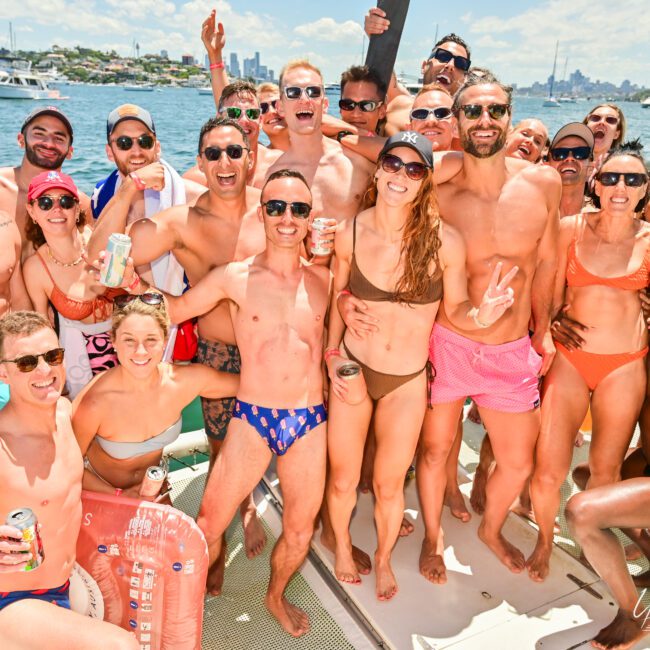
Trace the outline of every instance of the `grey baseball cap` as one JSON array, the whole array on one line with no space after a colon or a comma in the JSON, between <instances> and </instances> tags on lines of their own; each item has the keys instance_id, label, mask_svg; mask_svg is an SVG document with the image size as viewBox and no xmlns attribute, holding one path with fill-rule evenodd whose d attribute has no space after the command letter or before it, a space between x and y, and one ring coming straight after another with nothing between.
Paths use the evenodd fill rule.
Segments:
<instances>
[{"instance_id":1,"label":"grey baseball cap","mask_svg":"<svg viewBox=\"0 0 650 650\"><path fill-rule=\"evenodd\" d=\"M107 138L109 138L117 125L121 122L128 119L140 121L143 124L155 135L156 132L153 120L150 113L146 110L134 104L123 104L110 112L107 121Z\"/></svg>"},{"instance_id":2,"label":"grey baseball cap","mask_svg":"<svg viewBox=\"0 0 650 650\"><path fill-rule=\"evenodd\" d=\"M558 142L567 137L577 137L581 139L593 150L594 144L594 137L592 131L584 124L580 122L571 122L560 128L553 138L551 145L552 149Z\"/></svg>"},{"instance_id":3,"label":"grey baseball cap","mask_svg":"<svg viewBox=\"0 0 650 650\"><path fill-rule=\"evenodd\" d=\"M53 116L60 120L65 126L69 134L71 144L73 139L73 131L71 123L67 116L59 109L55 106L40 106L33 109L25 118L21 127L21 133L23 133L30 123L35 119L43 115L48 115Z\"/></svg>"},{"instance_id":4,"label":"grey baseball cap","mask_svg":"<svg viewBox=\"0 0 650 650\"><path fill-rule=\"evenodd\" d=\"M409 147L418 153L425 164L429 167L433 168L433 156L432 143L424 136L414 131L403 131L395 134L386 141L379 155L380 158L394 148L399 147Z\"/></svg>"}]
</instances>

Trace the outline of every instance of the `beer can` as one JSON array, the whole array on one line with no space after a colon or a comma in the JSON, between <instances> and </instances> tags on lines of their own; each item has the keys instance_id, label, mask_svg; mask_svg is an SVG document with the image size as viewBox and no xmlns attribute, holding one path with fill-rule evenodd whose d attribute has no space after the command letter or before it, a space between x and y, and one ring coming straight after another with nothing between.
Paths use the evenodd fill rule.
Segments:
<instances>
[{"instance_id":1,"label":"beer can","mask_svg":"<svg viewBox=\"0 0 650 650\"><path fill-rule=\"evenodd\" d=\"M143 479L140 491L140 496L151 498L155 497L159 494L167 475L167 471L166 467L159 465L155 465L148 468Z\"/></svg>"},{"instance_id":2,"label":"beer can","mask_svg":"<svg viewBox=\"0 0 650 650\"><path fill-rule=\"evenodd\" d=\"M103 269L100 276L100 283L108 287L117 287L121 285L131 246L131 238L127 235L120 233L114 233L110 235L107 245Z\"/></svg>"},{"instance_id":3,"label":"beer can","mask_svg":"<svg viewBox=\"0 0 650 650\"><path fill-rule=\"evenodd\" d=\"M365 398L367 391L364 378L362 374L360 365L354 361L350 360L346 360L337 368L336 372L338 377L343 379L347 382L348 386L347 396L345 401L350 404L358 404Z\"/></svg>"},{"instance_id":4,"label":"beer can","mask_svg":"<svg viewBox=\"0 0 650 650\"><path fill-rule=\"evenodd\" d=\"M330 227L328 223L329 219L321 217L318 217L313 219L311 227L312 228L311 235L311 241L310 250L313 255L318 256L326 256L331 254L332 250L331 245L326 246L323 244L325 237L321 232Z\"/></svg>"},{"instance_id":5,"label":"beer can","mask_svg":"<svg viewBox=\"0 0 650 650\"><path fill-rule=\"evenodd\" d=\"M23 553L31 553L32 556L26 565L21 570L27 572L37 568L44 562L44 551L37 518L33 511L29 508L17 508L10 512L7 516L5 523L22 531L22 541L30 545L29 549Z\"/></svg>"}]
</instances>

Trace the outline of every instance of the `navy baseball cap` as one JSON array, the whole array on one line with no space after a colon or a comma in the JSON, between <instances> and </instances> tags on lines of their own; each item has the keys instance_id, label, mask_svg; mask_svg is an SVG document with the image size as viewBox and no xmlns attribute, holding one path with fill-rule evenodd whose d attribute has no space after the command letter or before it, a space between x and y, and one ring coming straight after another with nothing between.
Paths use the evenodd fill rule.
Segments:
<instances>
[{"instance_id":1,"label":"navy baseball cap","mask_svg":"<svg viewBox=\"0 0 650 650\"><path fill-rule=\"evenodd\" d=\"M433 168L433 154L432 143L424 136L414 131L405 131L394 134L386 141L379 155L380 158L394 148L399 147L409 147L418 153L426 166Z\"/></svg>"},{"instance_id":2,"label":"navy baseball cap","mask_svg":"<svg viewBox=\"0 0 650 650\"><path fill-rule=\"evenodd\" d=\"M25 118L21 127L21 133L23 133L30 123L35 119L41 116L46 115L54 116L62 122L69 133L71 145L73 138L73 129L70 121L64 113L55 106L39 106L31 111Z\"/></svg>"},{"instance_id":3,"label":"navy baseball cap","mask_svg":"<svg viewBox=\"0 0 650 650\"><path fill-rule=\"evenodd\" d=\"M107 138L109 138L117 125L122 121L130 119L139 121L143 124L155 135L156 132L153 120L150 113L146 110L134 104L123 104L110 112L107 121Z\"/></svg>"}]
</instances>

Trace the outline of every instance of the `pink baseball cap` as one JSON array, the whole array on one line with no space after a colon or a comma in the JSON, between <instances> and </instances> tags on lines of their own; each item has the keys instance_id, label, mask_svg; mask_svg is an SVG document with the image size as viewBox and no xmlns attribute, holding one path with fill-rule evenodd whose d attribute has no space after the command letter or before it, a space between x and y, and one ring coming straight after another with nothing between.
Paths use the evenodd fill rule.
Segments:
<instances>
[{"instance_id":1,"label":"pink baseball cap","mask_svg":"<svg viewBox=\"0 0 650 650\"><path fill-rule=\"evenodd\" d=\"M27 196L28 201L32 201L40 196L48 190L56 188L64 189L68 191L77 199L79 198L77 187L71 177L64 173L57 171L47 171L39 174L33 178L29 186Z\"/></svg>"}]
</instances>

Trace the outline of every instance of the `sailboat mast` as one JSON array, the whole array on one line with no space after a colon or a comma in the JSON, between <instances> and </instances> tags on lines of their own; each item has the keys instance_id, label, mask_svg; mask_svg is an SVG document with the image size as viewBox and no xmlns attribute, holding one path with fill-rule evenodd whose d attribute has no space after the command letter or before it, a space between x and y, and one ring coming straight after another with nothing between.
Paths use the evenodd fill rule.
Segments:
<instances>
[{"instance_id":1,"label":"sailboat mast","mask_svg":"<svg viewBox=\"0 0 650 650\"><path fill-rule=\"evenodd\" d=\"M559 47L559 39L556 43L556 47L554 61L553 69L551 77L550 87L549 94L549 98L552 98L553 94L553 88L555 79L557 60L558 51Z\"/></svg>"}]
</instances>

